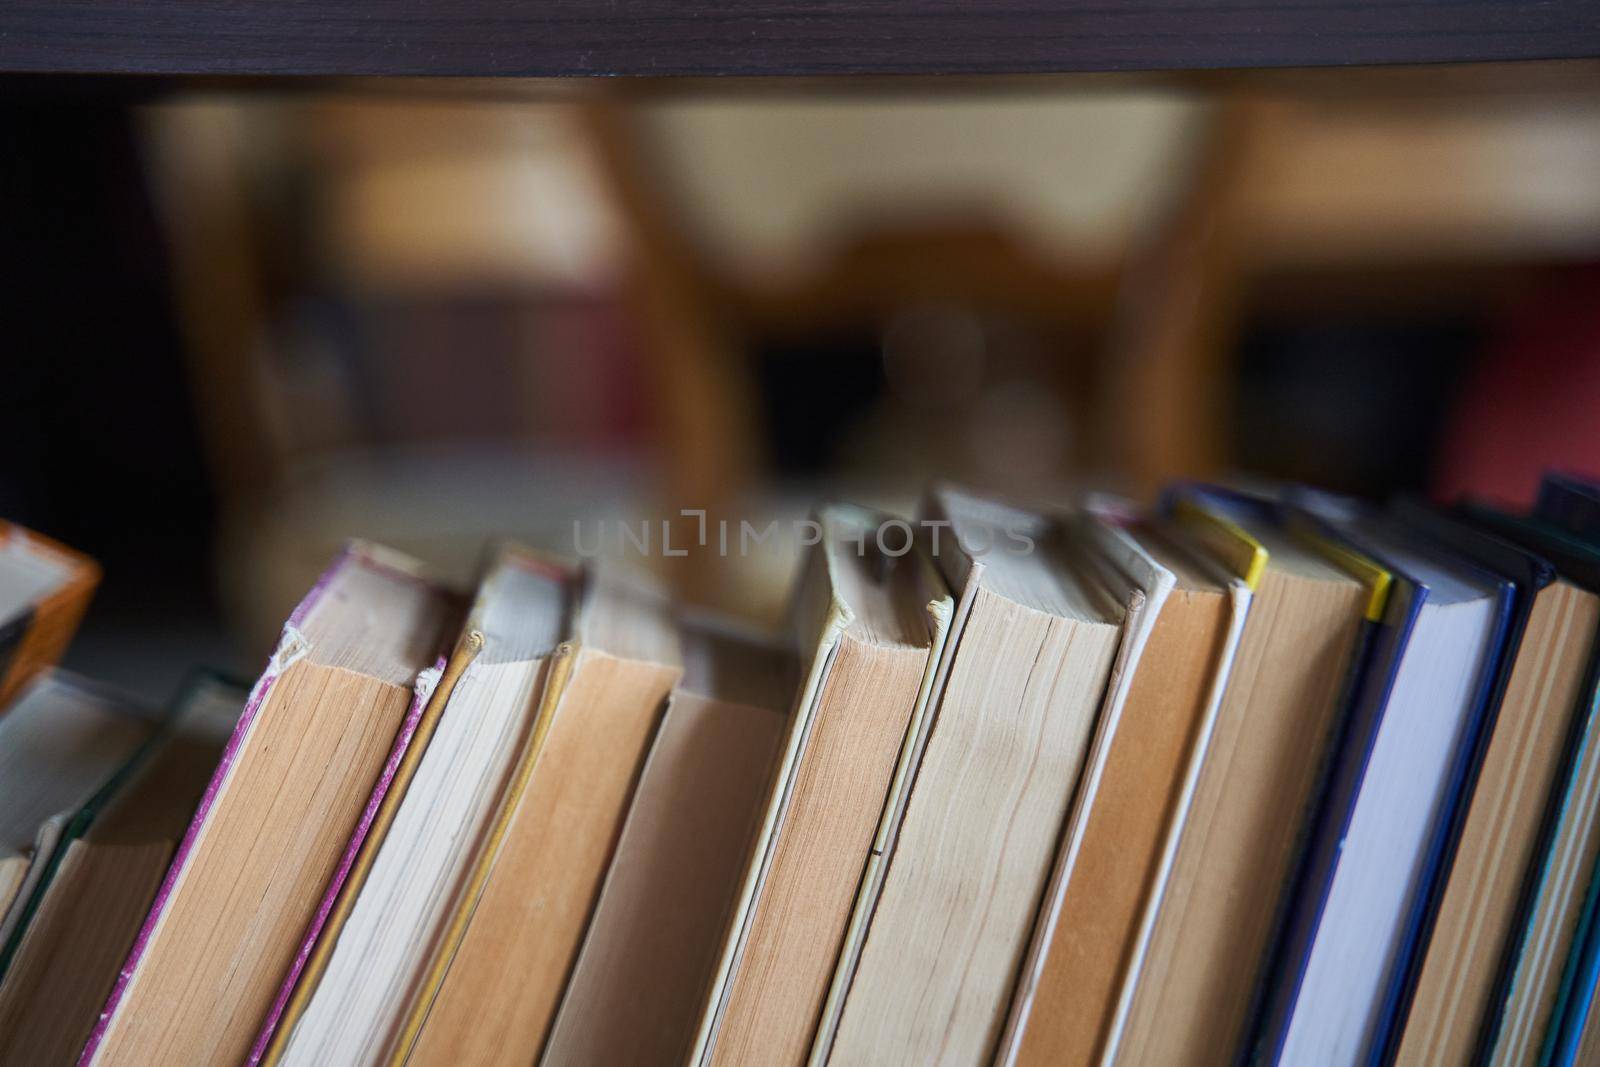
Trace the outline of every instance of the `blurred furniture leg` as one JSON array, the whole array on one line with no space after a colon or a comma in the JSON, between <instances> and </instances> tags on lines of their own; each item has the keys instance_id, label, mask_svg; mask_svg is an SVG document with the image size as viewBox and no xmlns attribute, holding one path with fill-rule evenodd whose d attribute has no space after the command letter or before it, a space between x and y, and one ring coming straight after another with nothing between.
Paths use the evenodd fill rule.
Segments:
<instances>
[{"instance_id":1,"label":"blurred furniture leg","mask_svg":"<svg viewBox=\"0 0 1600 1067\"><path fill-rule=\"evenodd\" d=\"M724 603L717 583L726 583L730 568L717 566L716 522L729 520L735 544L739 519L731 510L758 464L755 399L721 292L676 221L678 217L633 128L626 107L603 99L584 103L584 115L620 213L628 225L631 261L627 288L652 369L660 441L669 468L664 473L663 514L672 527L672 544L690 550L670 575L679 592L698 602ZM704 528L699 517L679 514L684 509L705 509ZM708 546L697 545L702 529L708 533Z\"/></svg>"},{"instance_id":2,"label":"blurred furniture leg","mask_svg":"<svg viewBox=\"0 0 1600 1067\"><path fill-rule=\"evenodd\" d=\"M180 324L187 335L193 393L213 479L224 500L269 485L284 461L282 442L273 434L265 400L273 391L262 388L260 346L265 343L267 311L260 261L262 251L248 197L244 151L250 134L240 107L224 103L192 103L152 110L147 120L154 190L172 246Z\"/></svg>"},{"instance_id":3,"label":"blurred furniture leg","mask_svg":"<svg viewBox=\"0 0 1600 1067\"><path fill-rule=\"evenodd\" d=\"M277 617L253 611L251 606L275 602L273 577L266 569L229 562L257 557L251 549L272 490L279 485L289 458L287 413L274 410L279 391L270 385L266 360L270 307L264 275L261 223L250 196L247 148L264 131L250 124L246 109L233 102L196 101L149 110L144 117L144 137L153 194L171 251L177 318L186 343L190 390L208 470L220 506L216 580L225 611L249 649L270 647Z\"/></svg>"},{"instance_id":4,"label":"blurred furniture leg","mask_svg":"<svg viewBox=\"0 0 1600 1067\"><path fill-rule=\"evenodd\" d=\"M1187 188L1145 241L1132 249L1105 358L1107 388L1100 431L1111 466L1126 477L1126 488L1140 497L1151 497L1163 483L1177 477L1216 477L1229 463L1225 429L1230 407L1231 357L1237 338L1242 269L1242 233L1252 148L1260 124L1252 105L1223 103L1211 118L1195 153L1194 169Z\"/></svg>"}]
</instances>

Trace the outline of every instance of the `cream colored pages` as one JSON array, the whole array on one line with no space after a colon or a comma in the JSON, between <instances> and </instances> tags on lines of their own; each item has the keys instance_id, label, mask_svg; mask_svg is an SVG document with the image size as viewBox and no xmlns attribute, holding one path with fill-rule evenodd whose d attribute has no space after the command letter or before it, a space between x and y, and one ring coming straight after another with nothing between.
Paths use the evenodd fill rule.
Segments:
<instances>
[{"instance_id":1,"label":"cream colored pages","mask_svg":"<svg viewBox=\"0 0 1600 1067\"><path fill-rule=\"evenodd\" d=\"M725 938L714 968L688 1062L700 1064L708 1057L718 1021L724 1008L729 979L742 944L742 936L770 858L770 844L783 815L796 768L817 709L818 697L842 632L853 620L848 608L833 596L822 552L811 553L794 604L795 631L811 635L810 653L795 707L772 778L772 783L751 849L750 859L732 908Z\"/></svg>"},{"instance_id":2,"label":"cream colored pages","mask_svg":"<svg viewBox=\"0 0 1600 1067\"><path fill-rule=\"evenodd\" d=\"M599 575L585 585L571 674L552 709L542 741L530 749L532 764L519 763L499 810L505 817L480 851L487 877L455 913L466 920L458 942L441 950L441 980L417 998L415 1042L402 1038L412 1063L526 1064L538 1056L548 1035L626 816L633 792L670 694L681 679L681 650L667 600L653 589Z\"/></svg>"},{"instance_id":3,"label":"cream colored pages","mask_svg":"<svg viewBox=\"0 0 1600 1067\"><path fill-rule=\"evenodd\" d=\"M0 946L8 940L43 873L68 821L123 767L154 730L154 723L103 689L66 672L52 671L34 681L0 722L0 830L0 857L16 874L10 881L10 900L0 899ZM0 879L0 893L7 888Z\"/></svg>"},{"instance_id":4,"label":"cream colored pages","mask_svg":"<svg viewBox=\"0 0 1600 1067\"><path fill-rule=\"evenodd\" d=\"M838 962L835 967L808 1060L812 1067L819 1067L827 1062L844 1004L888 868L888 858L893 849L932 722L931 705L942 684L950 662L946 654L958 618L964 618L964 610L959 612L955 601L948 594L928 604L932 625L930 652L870 854L852 908ZM970 608L970 598L962 598L962 609Z\"/></svg>"},{"instance_id":5,"label":"cream colored pages","mask_svg":"<svg viewBox=\"0 0 1600 1067\"><path fill-rule=\"evenodd\" d=\"M949 588L957 593L950 605L948 621L924 679L918 713L913 720L880 825L874 856L865 872L809 1061L812 1067L821 1067L830 1060L845 1005L858 971L868 935L883 889L937 715L937 706L947 684L956 648L965 629L981 582L983 563L950 545L951 532L937 493L931 494L924 506L926 517L932 521L919 529L920 542L938 562ZM942 532L943 548L933 535Z\"/></svg>"},{"instance_id":6,"label":"cream colored pages","mask_svg":"<svg viewBox=\"0 0 1600 1067\"><path fill-rule=\"evenodd\" d=\"M712 1050L712 1064L731 1067L757 1059L773 1065L802 1063L810 1050L849 923L852 905L871 855L880 818L927 668L934 624L928 599L942 593L942 582L919 552L891 558L877 548L880 532L894 532L877 515L833 505L819 512L825 535L824 550L834 593L855 617L841 635L795 775L786 809L771 845L763 882L745 928Z\"/></svg>"},{"instance_id":7,"label":"cream colored pages","mask_svg":"<svg viewBox=\"0 0 1600 1067\"><path fill-rule=\"evenodd\" d=\"M710 976L784 728L795 672L790 656L772 646L701 631L706 640L686 640L685 684L673 696L644 769L607 878L541 1062L547 1065L674 1065L682 1063L693 1040L701 995Z\"/></svg>"},{"instance_id":8,"label":"cream colored pages","mask_svg":"<svg viewBox=\"0 0 1600 1067\"><path fill-rule=\"evenodd\" d=\"M353 546L316 586L292 617L224 755L83 1056L85 1064L238 1063L246 1058L379 779L410 707L421 707L411 683L437 658L456 607L443 590L419 577L415 564L372 546Z\"/></svg>"},{"instance_id":9,"label":"cream colored pages","mask_svg":"<svg viewBox=\"0 0 1600 1067\"><path fill-rule=\"evenodd\" d=\"M1014 996L997 1060L1005 1065L1013 1062L1033 1001L1085 829L1127 697L1152 630L1175 583L1175 575L1152 558L1130 535L1100 518L1085 516L1077 525L1091 551L1097 551L1113 572L1107 576L1108 589L1127 598L1125 634L1112 669L1111 682L1090 749L1083 784L1076 796Z\"/></svg>"},{"instance_id":10,"label":"cream colored pages","mask_svg":"<svg viewBox=\"0 0 1600 1067\"><path fill-rule=\"evenodd\" d=\"M622 824L637 777L668 696L680 675L675 667L622 660L580 648L533 774L515 807L484 891L470 910L470 922L429 1007L410 1056L410 1063L526 1064L536 1058L547 1037Z\"/></svg>"},{"instance_id":11,"label":"cream colored pages","mask_svg":"<svg viewBox=\"0 0 1600 1067\"><path fill-rule=\"evenodd\" d=\"M281 1064L369 1064L382 1062L409 1001L409 994L476 846L483 825L498 798L545 676L545 659L563 638L572 574L530 560L508 548L489 566L468 625L483 635L483 648L462 673L338 938L325 970L285 1045Z\"/></svg>"},{"instance_id":12,"label":"cream colored pages","mask_svg":"<svg viewBox=\"0 0 1600 1067\"><path fill-rule=\"evenodd\" d=\"M946 646L953 659L883 886L842 1010L829 1059L840 1064L973 1063L992 1055L1092 729L1120 637L1120 609L1071 566L1055 528L1037 516L946 491L935 500L962 544L996 546L980 563L957 549L940 554L952 585L976 585L961 634ZM998 547L1008 532L1032 549L1024 553Z\"/></svg>"}]
</instances>

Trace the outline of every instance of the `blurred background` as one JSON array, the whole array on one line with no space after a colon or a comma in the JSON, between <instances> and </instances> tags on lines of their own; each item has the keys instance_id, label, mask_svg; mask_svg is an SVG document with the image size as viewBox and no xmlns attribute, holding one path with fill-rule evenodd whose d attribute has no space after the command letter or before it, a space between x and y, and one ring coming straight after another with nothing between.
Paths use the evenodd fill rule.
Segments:
<instances>
[{"instance_id":1,"label":"blurred background","mask_svg":"<svg viewBox=\"0 0 1600 1067\"><path fill-rule=\"evenodd\" d=\"M466 587L488 537L511 536L570 555L576 534L649 521L659 550L639 554L686 598L769 620L781 611L796 547L780 538L746 555L659 552L662 520L689 546L704 508L711 523L800 519L824 495L910 512L930 477L1048 502L1090 485L1147 500L1171 477L1257 475L1361 493L1529 499L1543 465L1600 472L1600 78L1592 63L1132 78L620 83L343 81L282 84L0 80L0 320L5 351L0 513L98 556L108 575L69 664L160 698L195 661L253 676L286 612L344 537L365 536L417 554Z\"/></svg>"}]
</instances>

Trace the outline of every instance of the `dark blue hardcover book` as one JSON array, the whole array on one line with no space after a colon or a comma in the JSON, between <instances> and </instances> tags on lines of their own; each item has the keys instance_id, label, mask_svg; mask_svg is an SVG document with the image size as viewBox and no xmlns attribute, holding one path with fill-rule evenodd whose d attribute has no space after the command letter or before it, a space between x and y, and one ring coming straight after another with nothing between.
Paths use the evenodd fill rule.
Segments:
<instances>
[{"instance_id":1,"label":"dark blue hardcover book","mask_svg":"<svg viewBox=\"0 0 1600 1067\"><path fill-rule=\"evenodd\" d=\"M1414 924L1437 873L1431 859L1459 801L1456 765L1480 729L1511 615L1512 585L1453 553L1425 543L1395 521L1328 494L1299 490L1288 495L1306 525L1387 570L1393 576L1384 617L1375 628L1371 655L1333 758L1329 784L1313 826L1289 918L1266 985L1268 999L1257 1019L1250 1053L1257 1063L1292 1063L1314 1048L1342 1060L1372 1059L1384 1043L1389 988L1408 964L1405 954L1414 949ZM1406 734L1432 709L1432 691L1418 687L1420 662L1411 666L1405 694L1396 696L1396 682L1431 591L1428 580L1444 585L1440 608L1472 598L1482 643L1469 652L1478 666L1449 700L1451 729L1439 732L1414 776L1422 795L1410 820L1385 818L1385 808L1413 750ZM1419 854L1417 863L1374 893L1361 871L1381 862L1398 836ZM1396 722L1387 719L1394 700L1400 701ZM1377 768L1373 756L1386 736ZM1438 642L1436 622L1428 641Z\"/></svg>"},{"instance_id":2,"label":"dark blue hardcover book","mask_svg":"<svg viewBox=\"0 0 1600 1067\"><path fill-rule=\"evenodd\" d=\"M1393 1064L1438 914L1444 881L1453 863L1469 806L1468 802L1478 777L1534 601L1541 590L1555 581L1555 568L1545 559L1414 500L1401 500L1390 509L1397 522L1437 549L1447 550L1498 577L1507 586L1507 605L1497 658L1486 674L1479 718L1449 769L1447 795L1450 799L1439 826L1427 842L1419 888L1406 920L1393 972L1388 981L1367 1063Z\"/></svg>"},{"instance_id":3,"label":"dark blue hardcover book","mask_svg":"<svg viewBox=\"0 0 1600 1067\"><path fill-rule=\"evenodd\" d=\"M1291 1021L1301 995L1314 943L1322 924L1343 842L1382 712L1426 590L1397 574L1390 592L1385 620L1374 628L1370 658L1345 725L1344 735L1335 744L1326 796L1311 824L1301 873L1297 876L1283 933L1262 987L1265 999L1254 1025L1246 1059L1255 1063L1278 1064L1284 1059Z\"/></svg>"},{"instance_id":4,"label":"dark blue hardcover book","mask_svg":"<svg viewBox=\"0 0 1600 1067\"><path fill-rule=\"evenodd\" d=\"M1336 710L1292 850L1289 870L1274 917L1264 957L1253 990L1245 1028L1235 1059L1242 1063L1252 1058L1252 1035L1258 1032L1276 987L1274 976L1310 859L1310 851L1333 783L1337 754L1344 748L1360 694L1374 675L1381 687L1389 673L1387 665L1374 657L1389 654L1383 650L1384 615L1393 577L1375 562L1289 504L1218 486L1183 483L1168 489L1161 506L1169 513L1185 501L1241 524L1261 523L1305 544L1363 582L1373 594L1337 699Z\"/></svg>"}]
</instances>

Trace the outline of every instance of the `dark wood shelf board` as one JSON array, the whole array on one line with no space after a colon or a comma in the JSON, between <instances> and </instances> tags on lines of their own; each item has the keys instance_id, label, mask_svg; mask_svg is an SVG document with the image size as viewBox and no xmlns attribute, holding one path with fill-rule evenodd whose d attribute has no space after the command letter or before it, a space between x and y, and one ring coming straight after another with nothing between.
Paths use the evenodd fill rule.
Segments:
<instances>
[{"instance_id":1,"label":"dark wood shelf board","mask_svg":"<svg viewBox=\"0 0 1600 1067\"><path fill-rule=\"evenodd\" d=\"M1600 1L1554 0L1515 3L1492 0L1247 0L769 0L110 0L13 0L0 7L0 72L189 75L650 76L913 74L976 74L1374 65L1600 57Z\"/></svg>"}]
</instances>

